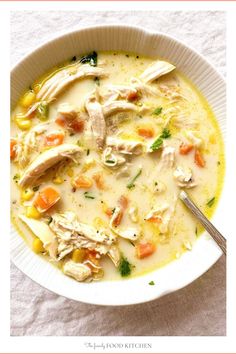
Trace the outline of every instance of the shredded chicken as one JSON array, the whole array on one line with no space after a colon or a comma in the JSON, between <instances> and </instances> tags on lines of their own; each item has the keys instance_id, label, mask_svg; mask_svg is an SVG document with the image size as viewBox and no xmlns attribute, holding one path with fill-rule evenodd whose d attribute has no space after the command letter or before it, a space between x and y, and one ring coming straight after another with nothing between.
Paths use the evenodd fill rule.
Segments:
<instances>
[{"instance_id":1,"label":"shredded chicken","mask_svg":"<svg viewBox=\"0 0 236 354\"><path fill-rule=\"evenodd\" d=\"M69 276L80 282L81 282L85 280L91 276L92 274L91 268L85 264L81 263L77 263L71 260L69 260L65 262L63 266L63 270L64 274Z\"/></svg>"},{"instance_id":2,"label":"shredded chicken","mask_svg":"<svg viewBox=\"0 0 236 354\"><path fill-rule=\"evenodd\" d=\"M129 216L130 220L134 223L137 223L138 221L138 210L137 206L131 206L128 211Z\"/></svg>"},{"instance_id":3,"label":"shredded chicken","mask_svg":"<svg viewBox=\"0 0 236 354\"><path fill-rule=\"evenodd\" d=\"M175 66L165 61L161 61L160 60L156 61L152 64L141 74L140 78L143 82L148 83L149 83L166 74L169 73L175 69Z\"/></svg>"},{"instance_id":4,"label":"shredded chicken","mask_svg":"<svg viewBox=\"0 0 236 354\"><path fill-rule=\"evenodd\" d=\"M106 143L107 146L111 147L115 150L123 154L127 154L132 155L132 154L137 155L141 154L143 152L144 148L144 144L140 142L126 140L111 136L107 136Z\"/></svg>"},{"instance_id":5,"label":"shredded chicken","mask_svg":"<svg viewBox=\"0 0 236 354\"><path fill-rule=\"evenodd\" d=\"M176 180L178 186L180 187L191 188L196 186L196 183L193 182L192 173L191 169L189 168L184 168L178 165L173 174L173 175Z\"/></svg>"},{"instance_id":6,"label":"shredded chicken","mask_svg":"<svg viewBox=\"0 0 236 354\"><path fill-rule=\"evenodd\" d=\"M43 152L39 155L37 157L28 167L24 172L22 176L19 181L19 185L22 187L31 185L40 177L50 168L54 165L66 158L75 159L75 155L80 152L81 152L81 148L76 145L72 144L62 144L62 145L52 148Z\"/></svg>"},{"instance_id":7,"label":"shredded chicken","mask_svg":"<svg viewBox=\"0 0 236 354\"><path fill-rule=\"evenodd\" d=\"M15 162L18 162L20 167L24 167L29 163L31 156L32 153L38 150L38 143L39 143L38 139L42 134L46 132L48 125L47 123L43 123L38 125L33 128L27 133L19 133L16 138L16 150L15 148L16 153Z\"/></svg>"},{"instance_id":8,"label":"shredded chicken","mask_svg":"<svg viewBox=\"0 0 236 354\"><path fill-rule=\"evenodd\" d=\"M93 227L93 226L79 222L76 215L72 212L67 212L63 214L54 214L52 217L52 221L49 226L52 231L56 234L58 242L58 251L59 259L62 259L74 249L82 248L86 248L97 251L100 254L107 254L110 249L110 246L113 245L116 240L115 236L107 231L102 229L98 230Z\"/></svg>"},{"instance_id":9,"label":"shredded chicken","mask_svg":"<svg viewBox=\"0 0 236 354\"><path fill-rule=\"evenodd\" d=\"M160 164L161 168L172 168L174 166L175 158L175 148L170 146L165 146L162 151Z\"/></svg>"},{"instance_id":10,"label":"shredded chicken","mask_svg":"<svg viewBox=\"0 0 236 354\"><path fill-rule=\"evenodd\" d=\"M130 86L122 85L105 85L107 86L103 86L101 90L100 88L99 94L102 98L104 102L108 103L114 101L115 101L121 98L122 99L126 99L129 94L131 93L135 94L138 92L137 91L134 87Z\"/></svg>"},{"instance_id":11,"label":"shredded chicken","mask_svg":"<svg viewBox=\"0 0 236 354\"><path fill-rule=\"evenodd\" d=\"M73 120L77 118L78 114L75 106L71 104L67 103L62 103L58 108L57 112L59 117L61 116L66 119L71 120Z\"/></svg>"},{"instance_id":12,"label":"shredded chicken","mask_svg":"<svg viewBox=\"0 0 236 354\"><path fill-rule=\"evenodd\" d=\"M106 134L106 124L101 104L98 102L96 92L94 92L86 99L85 104L85 106L87 111L89 115L92 131L96 141L96 143L99 149L102 149L104 145Z\"/></svg>"},{"instance_id":13,"label":"shredded chicken","mask_svg":"<svg viewBox=\"0 0 236 354\"><path fill-rule=\"evenodd\" d=\"M82 79L86 77L97 77L106 76L106 73L103 68L95 67L85 64L85 65L78 64L71 67L68 67L56 73L44 83L37 95L37 100L43 100L49 102L56 98L66 86L78 79Z\"/></svg>"},{"instance_id":14,"label":"shredded chicken","mask_svg":"<svg viewBox=\"0 0 236 354\"><path fill-rule=\"evenodd\" d=\"M111 115L120 111L135 111L137 110L137 106L131 103L125 101L119 100L117 101L109 101L102 106L103 113L105 117L106 118Z\"/></svg>"},{"instance_id":15,"label":"shredded chicken","mask_svg":"<svg viewBox=\"0 0 236 354\"><path fill-rule=\"evenodd\" d=\"M159 228L160 232L164 234L168 232L169 230L169 224L174 213L176 205L177 198L175 196L171 204L169 204L165 202L162 205L155 207L145 216L145 220L148 220L152 218L158 218L159 220Z\"/></svg>"},{"instance_id":16,"label":"shredded chicken","mask_svg":"<svg viewBox=\"0 0 236 354\"><path fill-rule=\"evenodd\" d=\"M120 207L116 207L112 215L109 225L112 231L122 238L128 239L132 241L135 241L140 237L141 233L140 229L138 227L134 228L128 227L130 228L120 229L117 225L117 217L118 219L121 212L122 212Z\"/></svg>"},{"instance_id":17,"label":"shredded chicken","mask_svg":"<svg viewBox=\"0 0 236 354\"><path fill-rule=\"evenodd\" d=\"M200 147L202 144L202 139L201 139L197 136L195 132L187 130L186 132L185 130L185 135L190 142L196 147Z\"/></svg>"}]
</instances>

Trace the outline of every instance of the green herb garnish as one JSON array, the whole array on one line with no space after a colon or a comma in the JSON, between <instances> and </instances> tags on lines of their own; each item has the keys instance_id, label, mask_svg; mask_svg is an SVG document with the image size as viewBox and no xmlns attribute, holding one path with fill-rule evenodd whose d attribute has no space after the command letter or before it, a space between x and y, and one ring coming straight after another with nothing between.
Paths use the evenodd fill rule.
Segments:
<instances>
[{"instance_id":1,"label":"green herb garnish","mask_svg":"<svg viewBox=\"0 0 236 354\"><path fill-rule=\"evenodd\" d=\"M92 66L97 66L97 54L94 50L93 52L87 55L83 56L80 60L81 63L84 64L88 63Z\"/></svg>"},{"instance_id":2,"label":"green herb garnish","mask_svg":"<svg viewBox=\"0 0 236 354\"><path fill-rule=\"evenodd\" d=\"M155 285L154 281L150 281L149 284L150 285Z\"/></svg>"},{"instance_id":3,"label":"green herb garnish","mask_svg":"<svg viewBox=\"0 0 236 354\"><path fill-rule=\"evenodd\" d=\"M158 150L161 147L163 143L163 139L166 139L170 137L171 135L170 131L166 128L164 128L161 135L154 141L150 148L154 151Z\"/></svg>"},{"instance_id":4,"label":"green herb garnish","mask_svg":"<svg viewBox=\"0 0 236 354\"><path fill-rule=\"evenodd\" d=\"M87 149L86 155L88 156L90 153L90 149Z\"/></svg>"},{"instance_id":5,"label":"green herb garnish","mask_svg":"<svg viewBox=\"0 0 236 354\"><path fill-rule=\"evenodd\" d=\"M142 173L142 169L141 168L138 172L133 178L127 185L127 188L130 189L136 186L135 185L134 183L141 174Z\"/></svg>"},{"instance_id":6,"label":"green herb garnish","mask_svg":"<svg viewBox=\"0 0 236 354\"><path fill-rule=\"evenodd\" d=\"M169 138L171 135L170 131L166 128L164 128L160 137L160 138L165 139Z\"/></svg>"},{"instance_id":7,"label":"green herb garnish","mask_svg":"<svg viewBox=\"0 0 236 354\"><path fill-rule=\"evenodd\" d=\"M20 175L19 174L15 174L13 177L13 179L17 184L19 179L20 179Z\"/></svg>"},{"instance_id":8,"label":"green herb garnish","mask_svg":"<svg viewBox=\"0 0 236 354\"><path fill-rule=\"evenodd\" d=\"M48 220L48 225L52 222L53 218L50 216Z\"/></svg>"},{"instance_id":9,"label":"green herb garnish","mask_svg":"<svg viewBox=\"0 0 236 354\"><path fill-rule=\"evenodd\" d=\"M94 199L96 198L88 193L90 192L84 192L84 194L85 198L90 199Z\"/></svg>"},{"instance_id":10,"label":"green herb garnish","mask_svg":"<svg viewBox=\"0 0 236 354\"><path fill-rule=\"evenodd\" d=\"M215 197L214 197L210 199L206 204L208 207L212 207L215 201Z\"/></svg>"},{"instance_id":11,"label":"green herb garnish","mask_svg":"<svg viewBox=\"0 0 236 354\"><path fill-rule=\"evenodd\" d=\"M155 109L152 114L155 115L160 115L162 112L162 107L159 107Z\"/></svg>"},{"instance_id":12,"label":"green herb garnish","mask_svg":"<svg viewBox=\"0 0 236 354\"><path fill-rule=\"evenodd\" d=\"M41 102L37 108L37 118L38 118L42 121L44 121L48 119L49 112L49 108L47 102L43 101L44 102Z\"/></svg>"},{"instance_id":13,"label":"green herb garnish","mask_svg":"<svg viewBox=\"0 0 236 354\"><path fill-rule=\"evenodd\" d=\"M123 257L120 262L119 269L119 271L122 277L129 276L131 273L131 267L132 267L131 265L126 258Z\"/></svg>"},{"instance_id":14,"label":"green herb garnish","mask_svg":"<svg viewBox=\"0 0 236 354\"><path fill-rule=\"evenodd\" d=\"M106 163L110 164L114 164L116 162L112 160L105 160Z\"/></svg>"}]
</instances>

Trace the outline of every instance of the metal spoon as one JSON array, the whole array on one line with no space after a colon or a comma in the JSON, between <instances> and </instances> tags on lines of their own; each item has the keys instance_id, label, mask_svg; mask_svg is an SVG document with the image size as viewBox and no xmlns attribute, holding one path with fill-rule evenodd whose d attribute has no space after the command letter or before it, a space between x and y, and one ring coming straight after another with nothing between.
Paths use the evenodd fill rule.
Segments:
<instances>
[{"instance_id":1,"label":"metal spoon","mask_svg":"<svg viewBox=\"0 0 236 354\"><path fill-rule=\"evenodd\" d=\"M227 251L226 248L226 240L224 237L213 225L204 215L200 210L190 198L186 192L182 190L179 195L179 197L188 208L204 227L212 237L221 249L226 256Z\"/></svg>"}]
</instances>

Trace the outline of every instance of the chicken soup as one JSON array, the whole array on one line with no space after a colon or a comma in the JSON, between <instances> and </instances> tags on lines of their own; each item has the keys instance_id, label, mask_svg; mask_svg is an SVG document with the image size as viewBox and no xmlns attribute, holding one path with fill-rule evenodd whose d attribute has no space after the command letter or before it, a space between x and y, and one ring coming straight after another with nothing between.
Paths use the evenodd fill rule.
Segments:
<instances>
[{"instance_id":1,"label":"chicken soup","mask_svg":"<svg viewBox=\"0 0 236 354\"><path fill-rule=\"evenodd\" d=\"M12 184L11 201L13 224L32 250L60 268L67 275L78 281L107 280L118 280L152 271L180 257L186 251L190 252L201 232L201 227L178 198L181 189L187 189L194 201L209 218L212 214L220 194L224 171L224 154L221 133L212 111L205 99L186 77L171 63L160 59L119 52L94 52L82 57L75 57L39 78L20 98L12 113L11 130L11 180Z\"/></svg>"}]
</instances>

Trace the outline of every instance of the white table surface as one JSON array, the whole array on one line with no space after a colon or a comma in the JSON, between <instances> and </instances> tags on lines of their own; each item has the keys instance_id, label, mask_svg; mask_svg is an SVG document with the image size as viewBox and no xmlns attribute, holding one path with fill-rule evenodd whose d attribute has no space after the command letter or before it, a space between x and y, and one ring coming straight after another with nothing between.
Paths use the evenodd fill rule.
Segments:
<instances>
[{"instance_id":1,"label":"white table surface","mask_svg":"<svg viewBox=\"0 0 236 354\"><path fill-rule=\"evenodd\" d=\"M62 335L93 336L126 336L130 335L143 336L224 336L226 332L226 313L225 260L222 256L219 261L205 274L189 286L172 294L146 304L112 308L99 306L88 305L67 299L52 293L41 287L28 278L13 265L11 267L11 335L15 336L30 335L58 336ZM207 58L221 73L225 76L225 31L226 21L224 12L156 12L152 11L144 12L137 11L107 12L35 12L28 11L24 12L11 12L11 61L13 65L36 46L61 32L89 25L119 23L138 25L151 29L161 31L174 36L192 46Z\"/></svg>"}]
</instances>

